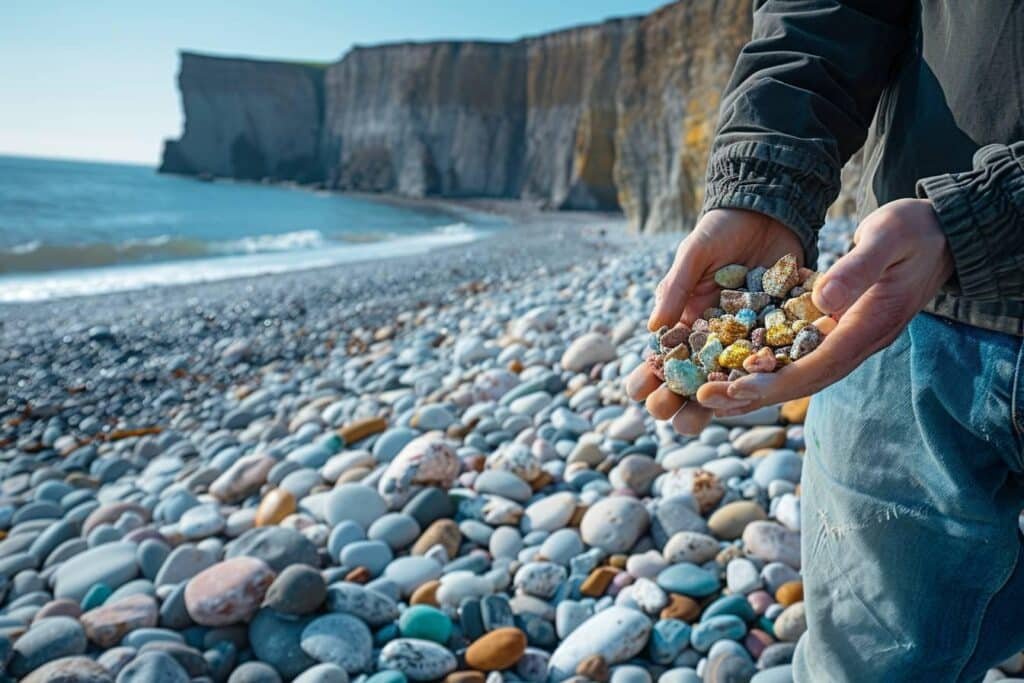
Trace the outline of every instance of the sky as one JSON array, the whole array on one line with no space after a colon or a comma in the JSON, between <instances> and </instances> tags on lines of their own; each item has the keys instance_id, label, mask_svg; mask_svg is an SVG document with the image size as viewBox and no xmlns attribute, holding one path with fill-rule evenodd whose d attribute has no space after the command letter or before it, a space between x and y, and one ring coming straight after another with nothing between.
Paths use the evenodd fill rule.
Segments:
<instances>
[{"instance_id":1,"label":"sky","mask_svg":"<svg viewBox=\"0 0 1024 683\"><path fill-rule=\"evenodd\" d=\"M164 139L180 135L182 115L176 83L179 49L221 54L317 61L335 61L354 44L457 38L510 39L611 17L647 13L668 0L501 0L489 3L472 0L188 0L164 3L134 0L3 0L0 10L0 153L157 164Z\"/></svg>"}]
</instances>

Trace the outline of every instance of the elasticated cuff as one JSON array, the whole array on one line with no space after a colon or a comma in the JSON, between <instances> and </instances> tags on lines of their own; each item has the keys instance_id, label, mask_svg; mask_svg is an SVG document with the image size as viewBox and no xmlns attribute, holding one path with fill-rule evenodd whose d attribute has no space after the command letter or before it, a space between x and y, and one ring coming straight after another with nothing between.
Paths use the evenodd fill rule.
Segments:
<instances>
[{"instance_id":1,"label":"elasticated cuff","mask_svg":"<svg viewBox=\"0 0 1024 683\"><path fill-rule=\"evenodd\" d=\"M718 208L734 208L754 211L770 216L793 230L803 244L805 263L813 268L818 256L817 233L824 221L826 211L838 194L840 185L840 170L833 161L790 146L757 141L730 143L715 151L709 162L703 212Z\"/></svg>"},{"instance_id":2,"label":"elasticated cuff","mask_svg":"<svg viewBox=\"0 0 1024 683\"><path fill-rule=\"evenodd\" d=\"M941 175L919 180L916 189L918 197L931 200L950 247L954 262L959 292L964 298L980 301L994 301L1002 299L1019 299L1024 291L1024 276L1020 271L1017 255L1007 252L1011 245L1019 243L1021 226L1024 219L1024 145L1018 144L1013 146L991 145L982 148L974 155L975 170L963 173Z\"/></svg>"}]
</instances>

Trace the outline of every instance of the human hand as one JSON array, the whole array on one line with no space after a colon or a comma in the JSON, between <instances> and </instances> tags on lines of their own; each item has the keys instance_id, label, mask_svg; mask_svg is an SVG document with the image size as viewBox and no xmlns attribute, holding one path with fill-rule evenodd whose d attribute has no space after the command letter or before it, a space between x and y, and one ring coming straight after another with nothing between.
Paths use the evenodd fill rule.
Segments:
<instances>
[{"instance_id":1,"label":"human hand","mask_svg":"<svg viewBox=\"0 0 1024 683\"><path fill-rule=\"evenodd\" d=\"M703 385L697 392L698 401L721 416L733 416L764 406L812 394L846 376L868 357L891 343L952 275L954 264L946 239L930 200L902 199L884 205L865 218L854 233L854 248L815 282L812 297L815 306L838 322L814 352L774 373L752 374L730 382L714 382Z\"/></svg>"},{"instance_id":2,"label":"human hand","mask_svg":"<svg viewBox=\"0 0 1024 683\"><path fill-rule=\"evenodd\" d=\"M655 307L648 322L651 331L683 321L689 326L705 309L717 305L721 289L713 280L715 270L730 264L741 264L751 267L770 265L786 254L803 254L803 248L795 234L781 223L763 214L738 209L717 209L708 212L679 246L672 266L657 288ZM711 419L712 411L695 401L689 401L666 388L647 364L641 364L630 375L626 382L627 393L635 400L646 400L646 408L657 419L670 420L679 433L691 434L699 432Z\"/></svg>"}]
</instances>

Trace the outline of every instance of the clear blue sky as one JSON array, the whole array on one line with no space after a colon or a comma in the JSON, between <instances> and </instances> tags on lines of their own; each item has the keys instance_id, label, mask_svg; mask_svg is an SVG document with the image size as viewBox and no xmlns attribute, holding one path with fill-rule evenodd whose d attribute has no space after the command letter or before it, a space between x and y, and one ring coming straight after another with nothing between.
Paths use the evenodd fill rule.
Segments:
<instances>
[{"instance_id":1,"label":"clear blue sky","mask_svg":"<svg viewBox=\"0 0 1024 683\"><path fill-rule=\"evenodd\" d=\"M370 44L410 39L472 38L509 39L610 17L646 13L668 0L501 0L489 3L472 0L184 0L154 3L147 0L3 0L0 10L0 153L156 163L164 138L179 135L182 122L176 76L179 49L263 57L327 61L339 58L352 44Z\"/></svg>"}]
</instances>

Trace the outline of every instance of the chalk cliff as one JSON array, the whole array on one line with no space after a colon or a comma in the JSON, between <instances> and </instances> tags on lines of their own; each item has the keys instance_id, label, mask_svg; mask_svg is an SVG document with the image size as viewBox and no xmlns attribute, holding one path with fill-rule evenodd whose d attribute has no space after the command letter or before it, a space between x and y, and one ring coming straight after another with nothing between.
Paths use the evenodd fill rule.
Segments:
<instances>
[{"instance_id":1,"label":"chalk cliff","mask_svg":"<svg viewBox=\"0 0 1024 683\"><path fill-rule=\"evenodd\" d=\"M239 58L228 58L183 52L178 79L185 116L184 132L180 139L166 141L160 172L201 174L250 180L267 178L308 182L322 178L322 166L319 160L321 128L324 108L322 66Z\"/></svg>"},{"instance_id":2,"label":"chalk cliff","mask_svg":"<svg viewBox=\"0 0 1024 683\"><path fill-rule=\"evenodd\" d=\"M633 229L654 231L687 228L697 216L703 196L704 171L721 93L751 26L752 0L682 0L642 17L617 19L509 42L445 41L357 47L329 67L183 53L179 80L185 117L183 137L166 143L161 171L240 178L322 182L332 188L408 195L520 197L557 209L623 209ZM837 206L848 213L852 194L845 191Z\"/></svg>"}]
</instances>

